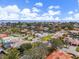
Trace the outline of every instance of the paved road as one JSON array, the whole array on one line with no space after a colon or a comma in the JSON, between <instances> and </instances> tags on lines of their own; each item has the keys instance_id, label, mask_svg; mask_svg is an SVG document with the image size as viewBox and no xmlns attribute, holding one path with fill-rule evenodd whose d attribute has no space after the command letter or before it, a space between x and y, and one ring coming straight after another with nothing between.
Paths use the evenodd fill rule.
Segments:
<instances>
[{"instance_id":1,"label":"paved road","mask_svg":"<svg viewBox=\"0 0 79 59\"><path fill-rule=\"evenodd\" d=\"M64 48L62 49L63 51L71 53L77 56L79 56L79 52L76 51L76 46L71 46L68 48Z\"/></svg>"}]
</instances>

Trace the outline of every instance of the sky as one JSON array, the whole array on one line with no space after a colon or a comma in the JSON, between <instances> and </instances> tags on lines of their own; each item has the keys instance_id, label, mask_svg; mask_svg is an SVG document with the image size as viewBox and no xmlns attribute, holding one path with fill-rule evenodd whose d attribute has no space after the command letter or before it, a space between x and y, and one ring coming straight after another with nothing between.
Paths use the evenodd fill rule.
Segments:
<instances>
[{"instance_id":1,"label":"sky","mask_svg":"<svg viewBox=\"0 0 79 59\"><path fill-rule=\"evenodd\" d=\"M0 20L33 20L40 21L38 20L43 21L79 21L79 0L0 0Z\"/></svg>"}]
</instances>

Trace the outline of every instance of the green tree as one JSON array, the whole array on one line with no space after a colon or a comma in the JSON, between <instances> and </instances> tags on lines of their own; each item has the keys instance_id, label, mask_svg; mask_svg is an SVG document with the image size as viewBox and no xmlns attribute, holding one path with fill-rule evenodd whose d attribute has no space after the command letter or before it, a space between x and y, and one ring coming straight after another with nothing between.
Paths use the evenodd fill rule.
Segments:
<instances>
[{"instance_id":1,"label":"green tree","mask_svg":"<svg viewBox=\"0 0 79 59\"><path fill-rule=\"evenodd\" d=\"M51 43L53 47L57 48L61 48L65 45L64 44L63 40L59 39L55 39L51 40Z\"/></svg>"},{"instance_id":2,"label":"green tree","mask_svg":"<svg viewBox=\"0 0 79 59\"><path fill-rule=\"evenodd\" d=\"M25 43L27 44L22 44L20 47L20 49L25 50L31 49L32 47L31 43Z\"/></svg>"},{"instance_id":3,"label":"green tree","mask_svg":"<svg viewBox=\"0 0 79 59\"><path fill-rule=\"evenodd\" d=\"M45 45L41 43L39 46L33 48L28 51L26 49L25 55L21 58L24 59L45 59L48 53L48 51L46 45Z\"/></svg>"},{"instance_id":4,"label":"green tree","mask_svg":"<svg viewBox=\"0 0 79 59\"><path fill-rule=\"evenodd\" d=\"M10 48L6 50L8 53L7 55L3 55L3 59L19 59L19 54L20 54L18 50L15 48Z\"/></svg>"}]
</instances>

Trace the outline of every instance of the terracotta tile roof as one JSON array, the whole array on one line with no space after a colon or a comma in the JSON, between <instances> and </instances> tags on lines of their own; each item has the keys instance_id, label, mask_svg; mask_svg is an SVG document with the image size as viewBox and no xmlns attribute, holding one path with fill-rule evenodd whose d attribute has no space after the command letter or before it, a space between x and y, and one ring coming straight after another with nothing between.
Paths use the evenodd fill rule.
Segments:
<instances>
[{"instance_id":1,"label":"terracotta tile roof","mask_svg":"<svg viewBox=\"0 0 79 59\"><path fill-rule=\"evenodd\" d=\"M73 59L70 57L72 56L64 52L60 51L55 51L49 55L46 59Z\"/></svg>"},{"instance_id":2,"label":"terracotta tile roof","mask_svg":"<svg viewBox=\"0 0 79 59\"><path fill-rule=\"evenodd\" d=\"M8 37L8 35L6 34L0 34L0 38Z\"/></svg>"}]
</instances>

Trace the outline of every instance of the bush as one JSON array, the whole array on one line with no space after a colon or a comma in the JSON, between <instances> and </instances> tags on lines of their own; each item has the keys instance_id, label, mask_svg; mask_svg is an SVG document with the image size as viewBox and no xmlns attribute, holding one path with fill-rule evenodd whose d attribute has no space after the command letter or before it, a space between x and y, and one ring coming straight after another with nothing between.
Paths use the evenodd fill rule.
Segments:
<instances>
[{"instance_id":1,"label":"bush","mask_svg":"<svg viewBox=\"0 0 79 59\"><path fill-rule=\"evenodd\" d=\"M33 43L32 44L33 49L35 47L41 46L39 45L43 43L39 42L35 42Z\"/></svg>"},{"instance_id":2,"label":"bush","mask_svg":"<svg viewBox=\"0 0 79 59\"><path fill-rule=\"evenodd\" d=\"M79 52L79 46L77 46L76 51Z\"/></svg>"},{"instance_id":3,"label":"bush","mask_svg":"<svg viewBox=\"0 0 79 59\"><path fill-rule=\"evenodd\" d=\"M20 55L23 55L25 53L23 52L32 48L32 45L29 43L25 43L27 44L23 44L20 46L21 47L17 49L20 51Z\"/></svg>"},{"instance_id":4,"label":"bush","mask_svg":"<svg viewBox=\"0 0 79 59\"><path fill-rule=\"evenodd\" d=\"M51 43L54 48L61 48L65 45L64 44L63 40L59 39L54 39L50 41L52 42Z\"/></svg>"},{"instance_id":5,"label":"bush","mask_svg":"<svg viewBox=\"0 0 79 59\"><path fill-rule=\"evenodd\" d=\"M21 49L26 50L33 48L32 47L31 43L25 43L27 44L22 44L20 47Z\"/></svg>"},{"instance_id":6,"label":"bush","mask_svg":"<svg viewBox=\"0 0 79 59\"><path fill-rule=\"evenodd\" d=\"M42 38L43 41L47 41L51 39L51 37L53 36L49 35Z\"/></svg>"},{"instance_id":7,"label":"bush","mask_svg":"<svg viewBox=\"0 0 79 59\"><path fill-rule=\"evenodd\" d=\"M19 54L20 54L18 50L15 48L10 48L6 50L8 53L7 55L3 55L3 59L19 59Z\"/></svg>"}]
</instances>

